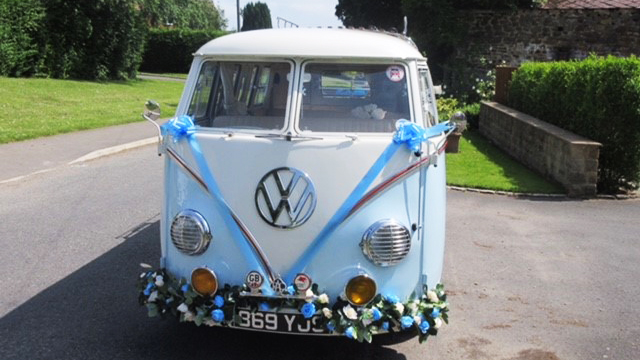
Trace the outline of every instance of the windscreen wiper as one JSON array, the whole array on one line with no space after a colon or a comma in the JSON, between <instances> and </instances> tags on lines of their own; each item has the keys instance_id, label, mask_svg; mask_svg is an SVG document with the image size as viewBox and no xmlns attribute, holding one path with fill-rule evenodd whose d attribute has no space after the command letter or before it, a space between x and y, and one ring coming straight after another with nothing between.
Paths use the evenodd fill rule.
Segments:
<instances>
[{"instance_id":1,"label":"windscreen wiper","mask_svg":"<svg viewBox=\"0 0 640 360\"><path fill-rule=\"evenodd\" d=\"M318 137L303 136L297 135L293 135L290 131L289 133L283 134L271 134L257 135L254 137L259 138L275 138L284 140L289 141L302 141L317 140L321 140L324 138Z\"/></svg>"}]
</instances>

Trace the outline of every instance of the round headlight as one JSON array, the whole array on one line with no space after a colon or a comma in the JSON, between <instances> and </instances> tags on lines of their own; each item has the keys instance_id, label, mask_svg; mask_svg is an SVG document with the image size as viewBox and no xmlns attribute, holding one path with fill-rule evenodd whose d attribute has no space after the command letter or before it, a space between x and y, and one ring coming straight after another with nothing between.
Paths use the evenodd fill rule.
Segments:
<instances>
[{"instance_id":1,"label":"round headlight","mask_svg":"<svg viewBox=\"0 0 640 360\"><path fill-rule=\"evenodd\" d=\"M374 224L366 231L360 244L364 254L376 265L385 267L395 265L405 258L409 253L411 246L411 234L409 230L398 222L394 220L380 220Z\"/></svg>"},{"instance_id":2,"label":"round headlight","mask_svg":"<svg viewBox=\"0 0 640 360\"><path fill-rule=\"evenodd\" d=\"M204 296L210 296L216 293L218 286L217 276L215 274L211 269L205 268L197 268L192 271L191 277L191 284L195 291L200 294Z\"/></svg>"},{"instance_id":3,"label":"round headlight","mask_svg":"<svg viewBox=\"0 0 640 360\"><path fill-rule=\"evenodd\" d=\"M349 280L345 289L345 294L349 302L354 305L359 306L365 305L371 301L375 297L377 289L376 284L374 280L365 275L360 275Z\"/></svg>"},{"instance_id":4,"label":"round headlight","mask_svg":"<svg viewBox=\"0 0 640 360\"><path fill-rule=\"evenodd\" d=\"M172 242L177 249L181 252L188 255L197 255L203 253L208 247L211 240L211 234L207 223L201 214L193 210L186 209L180 212L174 219L171 225L170 232Z\"/></svg>"}]
</instances>

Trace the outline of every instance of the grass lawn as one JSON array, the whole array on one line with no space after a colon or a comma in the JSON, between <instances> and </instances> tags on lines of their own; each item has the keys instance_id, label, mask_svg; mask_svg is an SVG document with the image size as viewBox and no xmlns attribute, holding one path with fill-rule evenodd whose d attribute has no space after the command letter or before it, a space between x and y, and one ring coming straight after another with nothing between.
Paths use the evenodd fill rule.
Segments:
<instances>
[{"instance_id":1,"label":"grass lawn","mask_svg":"<svg viewBox=\"0 0 640 360\"><path fill-rule=\"evenodd\" d=\"M515 192L532 193L561 194L565 193L562 187L547 181L543 178L520 164L490 143L476 131L466 130L460 140L459 153L451 153L446 155L447 165L447 183L451 185L467 187Z\"/></svg>"},{"instance_id":2,"label":"grass lawn","mask_svg":"<svg viewBox=\"0 0 640 360\"><path fill-rule=\"evenodd\" d=\"M79 130L89 129L138 121L142 121L141 114L146 100L153 99L161 104L163 117L173 116L185 84L178 82L143 80L137 80L118 82L95 82L67 80L10 78L0 77L0 144Z\"/></svg>"}]
</instances>

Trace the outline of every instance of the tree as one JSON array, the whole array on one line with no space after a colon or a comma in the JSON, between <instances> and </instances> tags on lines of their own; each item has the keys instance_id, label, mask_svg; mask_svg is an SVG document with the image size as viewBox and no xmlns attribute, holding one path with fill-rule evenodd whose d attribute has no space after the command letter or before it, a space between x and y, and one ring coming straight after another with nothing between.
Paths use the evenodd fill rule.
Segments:
<instances>
[{"instance_id":1,"label":"tree","mask_svg":"<svg viewBox=\"0 0 640 360\"><path fill-rule=\"evenodd\" d=\"M265 3L258 2L254 3L250 2L242 9L243 22L241 30L242 31L254 30L259 29L272 28L272 24L270 11L268 7Z\"/></svg>"},{"instance_id":2,"label":"tree","mask_svg":"<svg viewBox=\"0 0 640 360\"><path fill-rule=\"evenodd\" d=\"M42 39L42 23L45 16L44 8L39 0L1 0L0 5L0 76L30 76L36 73L38 62L44 47Z\"/></svg>"},{"instance_id":3,"label":"tree","mask_svg":"<svg viewBox=\"0 0 640 360\"><path fill-rule=\"evenodd\" d=\"M99 80L133 78L140 62L146 29L133 0L101 0L89 1L43 0L46 13L43 32L46 39L46 49L44 56L42 69L45 74L57 78L73 78Z\"/></svg>"},{"instance_id":4,"label":"tree","mask_svg":"<svg viewBox=\"0 0 640 360\"><path fill-rule=\"evenodd\" d=\"M336 9L335 15L342 21L345 26L354 27L362 27L367 28L374 26L381 29L389 29L393 28L402 30L403 26L403 17L402 0L381 0L377 1L361 0L339 0Z\"/></svg>"},{"instance_id":5,"label":"tree","mask_svg":"<svg viewBox=\"0 0 640 360\"><path fill-rule=\"evenodd\" d=\"M173 28L203 30L220 30L226 26L226 20L222 11L210 0L138 0L140 10L147 23L150 28Z\"/></svg>"}]
</instances>

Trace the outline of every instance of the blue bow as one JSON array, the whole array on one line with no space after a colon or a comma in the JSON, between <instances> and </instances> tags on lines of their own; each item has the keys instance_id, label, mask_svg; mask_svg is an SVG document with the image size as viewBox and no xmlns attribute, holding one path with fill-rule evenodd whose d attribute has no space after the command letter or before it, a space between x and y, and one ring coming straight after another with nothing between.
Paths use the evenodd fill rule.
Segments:
<instances>
[{"instance_id":1,"label":"blue bow","mask_svg":"<svg viewBox=\"0 0 640 360\"><path fill-rule=\"evenodd\" d=\"M414 152L420 152L422 143L431 137L436 136L444 132L447 132L452 129L454 125L450 122L444 122L429 128L425 128L417 124L404 119L401 119L396 122L396 132L394 133L393 140L395 144L405 143L410 150Z\"/></svg>"},{"instance_id":2,"label":"blue bow","mask_svg":"<svg viewBox=\"0 0 640 360\"><path fill-rule=\"evenodd\" d=\"M195 125L191 117L186 115L183 115L172 119L166 123L161 126L163 136L165 136L167 133L171 135L174 143L178 141L183 138L188 138L195 133Z\"/></svg>"}]
</instances>

